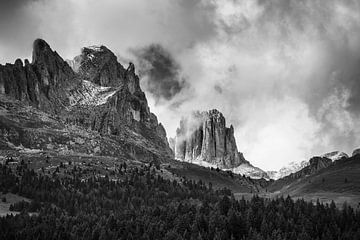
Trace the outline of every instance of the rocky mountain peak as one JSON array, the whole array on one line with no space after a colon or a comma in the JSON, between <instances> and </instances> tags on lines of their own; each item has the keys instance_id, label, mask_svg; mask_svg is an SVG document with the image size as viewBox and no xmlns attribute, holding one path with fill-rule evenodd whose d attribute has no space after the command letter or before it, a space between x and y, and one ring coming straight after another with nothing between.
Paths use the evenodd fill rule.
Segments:
<instances>
[{"instance_id":1,"label":"rocky mountain peak","mask_svg":"<svg viewBox=\"0 0 360 240\"><path fill-rule=\"evenodd\" d=\"M216 109L211 109L213 110L209 110L208 112L205 112L206 116L207 114L209 118L214 119L220 122L225 122L225 119L222 113Z\"/></svg>"},{"instance_id":2,"label":"rocky mountain peak","mask_svg":"<svg viewBox=\"0 0 360 240\"><path fill-rule=\"evenodd\" d=\"M33 60L31 64L26 60L24 65L20 59L13 64L0 65L0 94L5 94L7 98L20 100L23 105L29 104L42 111L54 115L66 124L79 126L88 130L98 132L103 135L117 136L118 140L129 142L132 137L133 142L129 145L135 156L145 153L141 149L146 149L159 157L173 157L167 141L165 130L154 114L150 112L145 93L141 90L138 77L135 73L135 67L131 62L126 70L117 60L117 58L106 46L93 46L83 48L81 54L71 61L65 62L43 39L36 39L33 45Z\"/></svg>"},{"instance_id":3,"label":"rocky mountain peak","mask_svg":"<svg viewBox=\"0 0 360 240\"><path fill-rule=\"evenodd\" d=\"M91 46L82 48L81 54L70 61L68 61L72 68L76 72L85 80L87 80L101 86L108 87L117 87L121 85L126 77L126 71L124 67L119 63L118 64L117 58L114 53L105 46L101 45L102 46Z\"/></svg>"},{"instance_id":4,"label":"rocky mountain peak","mask_svg":"<svg viewBox=\"0 0 360 240\"><path fill-rule=\"evenodd\" d=\"M23 67L23 63L21 59L16 59L15 63L13 64L18 68L19 68Z\"/></svg>"},{"instance_id":5,"label":"rocky mountain peak","mask_svg":"<svg viewBox=\"0 0 360 240\"><path fill-rule=\"evenodd\" d=\"M301 177L318 171L329 166L334 162L340 160L350 158L346 153L338 151L334 151L332 152L326 153L319 156L314 156L308 161L297 162L293 162L289 163L289 165L282 168L278 171L268 172L272 179L278 179L283 178L290 175L293 177Z\"/></svg>"},{"instance_id":6,"label":"rocky mountain peak","mask_svg":"<svg viewBox=\"0 0 360 240\"><path fill-rule=\"evenodd\" d=\"M341 159L344 158L349 158L349 157L346 153L338 151L332 151L334 152L330 152L322 155L320 156L323 157L333 160L331 161L336 161Z\"/></svg>"},{"instance_id":7,"label":"rocky mountain peak","mask_svg":"<svg viewBox=\"0 0 360 240\"><path fill-rule=\"evenodd\" d=\"M7 64L4 66L0 66L0 93L4 93L18 100L26 102L49 113L53 113L61 110L67 103L67 96L68 90L78 83L76 78L75 80L75 74L67 63L54 51L50 47L48 43L41 39L36 39L33 44L33 50L32 63L30 64L28 60L25 60L25 66L22 61L23 60L17 59L14 64Z\"/></svg>"},{"instance_id":8,"label":"rocky mountain peak","mask_svg":"<svg viewBox=\"0 0 360 240\"><path fill-rule=\"evenodd\" d=\"M324 168L328 166L332 163L332 160L328 158L324 157L314 156L316 157L312 157L309 161L310 165L308 165L312 168L317 170L320 169Z\"/></svg>"},{"instance_id":9,"label":"rocky mountain peak","mask_svg":"<svg viewBox=\"0 0 360 240\"><path fill-rule=\"evenodd\" d=\"M203 161L215 166L222 168L233 168L238 166L243 163L247 163L242 154L238 152L234 135L234 131L233 127L226 127L226 120L222 113L215 109L203 112L194 112L188 117L183 118L180 122L180 126L177 130L174 142L174 147L175 157L179 160L194 162L199 161Z\"/></svg>"},{"instance_id":10,"label":"rocky mountain peak","mask_svg":"<svg viewBox=\"0 0 360 240\"><path fill-rule=\"evenodd\" d=\"M42 39L36 39L33 43L33 51L32 58L33 56L32 63L38 62L41 62L45 57L53 54L53 52L48 43Z\"/></svg>"},{"instance_id":11,"label":"rocky mountain peak","mask_svg":"<svg viewBox=\"0 0 360 240\"><path fill-rule=\"evenodd\" d=\"M130 62L128 67L127 70L128 73L132 73L135 74L135 67L133 63L131 62Z\"/></svg>"},{"instance_id":12,"label":"rocky mountain peak","mask_svg":"<svg viewBox=\"0 0 360 240\"><path fill-rule=\"evenodd\" d=\"M317 172L322 169L329 167L333 162L332 160L326 157L320 156L315 156L311 158L310 159L307 164L305 164L303 168L299 169L297 170L299 171L294 172L289 175L284 177L285 178L291 178L295 179L303 177L314 173Z\"/></svg>"},{"instance_id":13,"label":"rocky mountain peak","mask_svg":"<svg viewBox=\"0 0 360 240\"><path fill-rule=\"evenodd\" d=\"M356 149L355 149L352 154L352 156L354 156L360 154L360 148Z\"/></svg>"},{"instance_id":14,"label":"rocky mountain peak","mask_svg":"<svg viewBox=\"0 0 360 240\"><path fill-rule=\"evenodd\" d=\"M41 39L36 39L33 44L32 63L32 64L45 69L51 74L55 75L56 74L60 71L62 71L69 75L73 73L69 65L59 56L57 52L52 50L49 44L45 41Z\"/></svg>"}]
</instances>

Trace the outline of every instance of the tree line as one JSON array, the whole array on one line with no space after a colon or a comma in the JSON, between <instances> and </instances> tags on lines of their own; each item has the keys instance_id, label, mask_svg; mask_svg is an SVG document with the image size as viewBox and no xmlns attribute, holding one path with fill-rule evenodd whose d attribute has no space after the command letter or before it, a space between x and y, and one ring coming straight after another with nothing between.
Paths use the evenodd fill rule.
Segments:
<instances>
[{"instance_id":1,"label":"tree line","mask_svg":"<svg viewBox=\"0 0 360 240\"><path fill-rule=\"evenodd\" d=\"M5 165L0 165L0 189L2 193L10 192L31 199L31 203L18 203L10 206L21 214L0 218L0 239L62 239L90 239L94 240L117 239L251 239L257 240L280 239L302 240L311 239L327 240L336 239L360 239L360 213L346 205L340 210L333 204L310 203L303 200L293 200L289 197L281 197L274 199L267 199L256 196L249 200L242 199L236 200L229 189L214 190L209 184L187 180L169 180L162 177L158 170L151 166L133 167L124 167L119 171L117 179L93 176L88 178L82 178L81 170L75 168L69 176L46 175L27 168L25 163L16 169L12 169ZM34 211L38 214L28 214Z\"/></svg>"}]
</instances>

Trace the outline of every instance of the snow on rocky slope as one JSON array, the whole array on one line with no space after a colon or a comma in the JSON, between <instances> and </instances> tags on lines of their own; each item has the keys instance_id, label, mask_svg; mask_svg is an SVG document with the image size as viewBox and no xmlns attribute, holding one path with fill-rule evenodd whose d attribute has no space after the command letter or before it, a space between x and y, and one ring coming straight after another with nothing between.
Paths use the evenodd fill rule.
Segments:
<instances>
[{"instance_id":1,"label":"snow on rocky slope","mask_svg":"<svg viewBox=\"0 0 360 240\"><path fill-rule=\"evenodd\" d=\"M291 162L286 166L282 167L279 171L268 171L267 173L271 179L272 179L276 180L284 177L296 172L309 165L309 162L307 161L296 162L294 161L295 162Z\"/></svg>"},{"instance_id":2,"label":"snow on rocky slope","mask_svg":"<svg viewBox=\"0 0 360 240\"><path fill-rule=\"evenodd\" d=\"M279 171L268 171L267 173L271 179L277 180L278 179L282 178L291 174L297 172L306 167L311 163L308 161L302 161L300 162L291 162L286 166L282 167ZM343 158L347 158L349 157L346 153L338 151L334 151L332 152L326 153L318 157L322 158L326 158L330 159L333 162L339 160Z\"/></svg>"}]
</instances>

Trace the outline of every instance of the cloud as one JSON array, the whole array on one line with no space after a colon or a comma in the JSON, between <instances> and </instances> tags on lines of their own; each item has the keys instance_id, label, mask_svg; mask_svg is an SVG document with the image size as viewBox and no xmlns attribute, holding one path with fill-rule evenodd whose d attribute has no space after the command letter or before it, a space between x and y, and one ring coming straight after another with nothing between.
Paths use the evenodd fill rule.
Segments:
<instances>
[{"instance_id":1,"label":"cloud","mask_svg":"<svg viewBox=\"0 0 360 240\"><path fill-rule=\"evenodd\" d=\"M1 34L0 37L0 57L1 61L11 59L12 63L17 57L25 57L30 55L25 52L31 52L32 41L26 43L23 41L28 35L31 36L35 31L35 37L38 32L37 26L38 20L32 13L27 11L28 7L36 2L32 0L20 0L8 1L2 0L0 3L0 30Z\"/></svg>"},{"instance_id":2,"label":"cloud","mask_svg":"<svg viewBox=\"0 0 360 240\"><path fill-rule=\"evenodd\" d=\"M335 150L350 152L360 145L359 125L360 119L360 4L358 0L343 1L339 0L254 0L208 0L152 1L140 0L126 1L106 0L102 1L88 0L20 1L1 1L0 11L7 8L0 15L0 62L14 61L18 57L30 57L32 41L38 37L44 38L63 56L70 59L77 55L81 47L96 44L103 44L123 58L138 62L137 67L142 76L141 82L146 91L149 104L165 127L169 136L174 136L181 117L197 110L201 111L216 108L224 114L228 124L234 125L238 148L248 160L266 169L277 168L292 161L307 160L313 155Z\"/></svg>"},{"instance_id":3,"label":"cloud","mask_svg":"<svg viewBox=\"0 0 360 240\"><path fill-rule=\"evenodd\" d=\"M225 1L214 1L215 13L214 23L217 27L217 34L209 41L199 44L189 51L183 53L181 62L184 70L191 77L189 81L195 92L194 97L179 107L179 112L185 113L190 109L198 108L203 109L217 108L223 112L229 122L235 125L237 140L240 149L249 160L265 168L270 168L268 156L272 156L272 167L292 161L308 160L312 155L321 154L328 151L339 150L350 152L359 145L360 139L355 122L359 122L358 106L359 90L360 24L359 3L355 1L263 1ZM344 90L347 94L347 98L339 97ZM277 105L283 106L281 113L277 109ZM292 104L287 104L288 99L293 99ZM333 103L329 108L330 99Z\"/></svg>"},{"instance_id":4,"label":"cloud","mask_svg":"<svg viewBox=\"0 0 360 240\"><path fill-rule=\"evenodd\" d=\"M283 99L274 99L270 100L266 98L259 101L255 101L245 104L247 112L246 120L242 125L241 129L237 131L237 138L238 148L245 152L246 159L252 159L253 164L261 166L265 169L279 169L285 164L278 159L285 159L288 161L300 159L305 159L313 154L312 149L316 144L321 144L322 140L318 138L318 132L321 128L321 124L311 117L306 104L295 98L288 96Z\"/></svg>"},{"instance_id":5,"label":"cloud","mask_svg":"<svg viewBox=\"0 0 360 240\"><path fill-rule=\"evenodd\" d=\"M168 51L164 49L161 45L157 44L154 44L147 46L140 49L132 50L137 59L137 64L139 69L139 73L142 80L142 85L144 89L153 95L157 102L163 99L168 101L185 88L186 88L186 83L184 79L181 75L181 70L180 66L171 55Z\"/></svg>"}]
</instances>

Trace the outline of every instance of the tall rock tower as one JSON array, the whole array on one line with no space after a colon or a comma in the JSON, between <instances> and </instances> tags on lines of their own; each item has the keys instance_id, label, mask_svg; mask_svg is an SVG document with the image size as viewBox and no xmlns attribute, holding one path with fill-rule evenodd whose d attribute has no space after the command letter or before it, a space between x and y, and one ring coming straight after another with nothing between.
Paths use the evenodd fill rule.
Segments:
<instances>
[{"instance_id":1,"label":"tall rock tower","mask_svg":"<svg viewBox=\"0 0 360 240\"><path fill-rule=\"evenodd\" d=\"M187 118L183 118L180 122L180 126L177 130L176 135L175 142L173 146L176 159L190 162L197 161L204 161L212 165L215 165L221 168L234 168L244 163L248 163L244 158L242 153L238 152L234 135L234 130L233 126L227 127L225 119L222 113L215 109L207 112L196 112Z\"/></svg>"}]
</instances>

